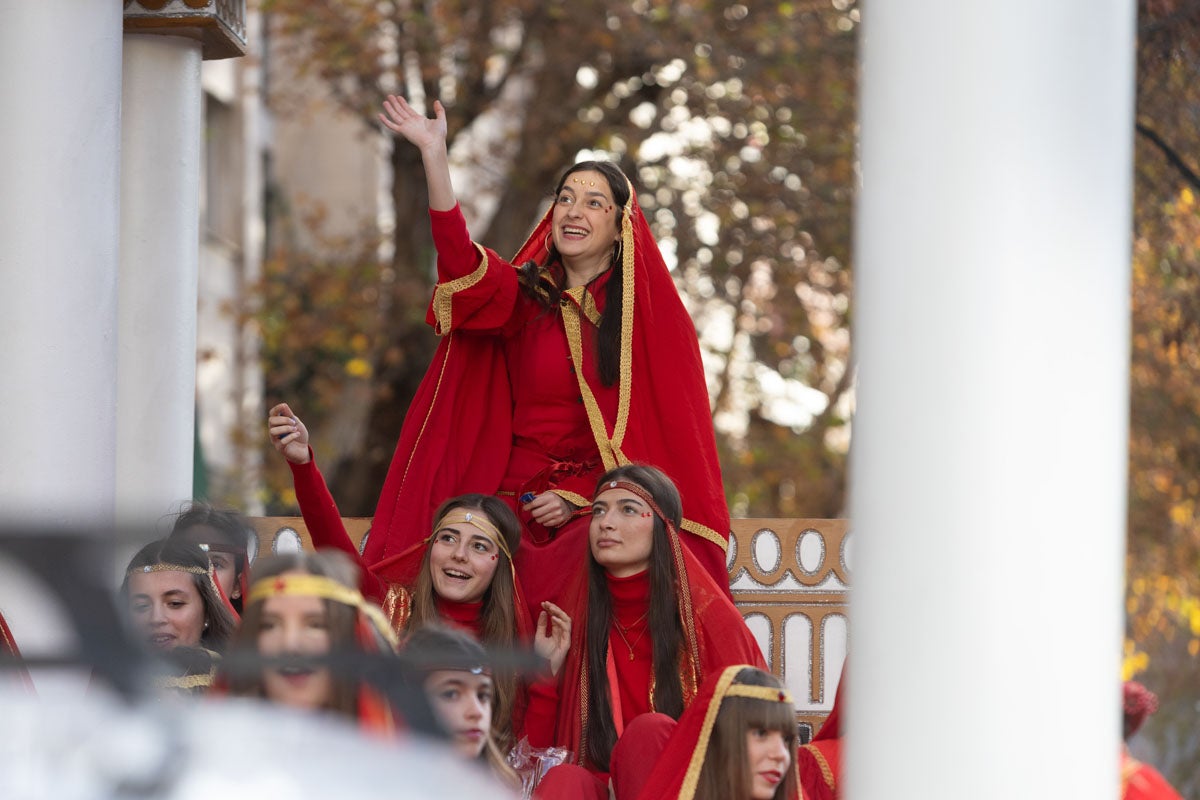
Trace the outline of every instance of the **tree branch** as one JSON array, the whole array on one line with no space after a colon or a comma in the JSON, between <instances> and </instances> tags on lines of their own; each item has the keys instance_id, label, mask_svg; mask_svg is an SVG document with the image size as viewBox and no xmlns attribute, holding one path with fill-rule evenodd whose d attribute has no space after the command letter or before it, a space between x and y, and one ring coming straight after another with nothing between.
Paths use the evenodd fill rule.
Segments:
<instances>
[{"instance_id":1,"label":"tree branch","mask_svg":"<svg viewBox=\"0 0 1200 800\"><path fill-rule=\"evenodd\" d=\"M1200 176L1182 158L1176 150L1172 147L1155 131L1143 123L1137 122L1135 126L1136 131L1157 147L1166 159L1195 190L1200 191Z\"/></svg>"}]
</instances>

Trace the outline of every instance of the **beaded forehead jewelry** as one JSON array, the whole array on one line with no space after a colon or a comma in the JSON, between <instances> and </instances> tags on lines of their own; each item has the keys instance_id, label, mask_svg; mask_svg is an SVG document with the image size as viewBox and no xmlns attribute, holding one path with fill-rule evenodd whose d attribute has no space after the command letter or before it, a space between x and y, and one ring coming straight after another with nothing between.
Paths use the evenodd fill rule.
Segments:
<instances>
[{"instance_id":1,"label":"beaded forehead jewelry","mask_svg":"<svg viewBox=\"0 0 1200 800\"><path fill-rule=\"evenodd\" d=\"M441 530L458 523L464 523L472 525L482 532L486 538L498 547L511 562L512 558L511 552L505 540L493 523L486 517L476 512L466 511L459 509L453 509L448 512L435 524L433 533L428 541L432 542Z\"/></svg>"},{"instance_id":2,"label":"beaded forehead jewelry","mask_svg":"<svg viewBox=\"0 0 1200 800\"><path fill-rule=\"evenodd\" d=\"M189 566L167 563L155 563L157 564L146 565L138 567L132 567L127 570L126 577L138 574L145 574L154 572L171 571L175 571L201 575L208 575L210 570L196 566Z\"/></svg>"},{"instance_id":3,"label":"beaded forehead jewelry","mask_svg":"<svg viewBox=\"0 0 1200 800\"><path fill-rule=\"evenodd\" d=\"M572 178L572 182L576 184L589 186L593 187L597 184L594 180L586 181L576 177Z\"/></svg>"}]
</instances>

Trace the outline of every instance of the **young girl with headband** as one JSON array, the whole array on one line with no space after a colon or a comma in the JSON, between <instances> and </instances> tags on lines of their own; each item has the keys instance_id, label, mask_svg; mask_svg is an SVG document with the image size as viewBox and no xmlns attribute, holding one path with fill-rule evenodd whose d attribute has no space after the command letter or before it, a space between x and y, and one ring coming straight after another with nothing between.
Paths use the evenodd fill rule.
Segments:
<instances>
[{"instance_id":1,"label":"young girl with headband","mask_svg":"<svg viewBox=\"0 0 1200 800\"><path fill-rule=\"evenodd\" d=\"M180 539L167 538L146 544L129 562L120 593L133 626L143 642L152 649L166 654L181 667L183 673L160 680L160 687L193 692L205 690L211 685L217 658L233 633L236 623L215 582L208 555L199 545Z\"/></svg>"},{"instance_id":2,"label":"young girl with headband","mask_svg":"<svg viewBox=\"0 0 1200 800\"><path fill-rule=\"evenodd\" d=\"M358 592L354 563L337 552L303 552L263 558L247 596L242 621L231 645L231 651L271 657L322 657L334 652L387 652L393 650L397 640L381 610ZM295 664L272 664L253 671L233 671L226 680L230 695L257 697L302 710L334 712L358 721L364 729L387 732L394 728L390 709L378 692L361 681L337 674L328 665L299 663Z\"/></svg>"}]
</instances>

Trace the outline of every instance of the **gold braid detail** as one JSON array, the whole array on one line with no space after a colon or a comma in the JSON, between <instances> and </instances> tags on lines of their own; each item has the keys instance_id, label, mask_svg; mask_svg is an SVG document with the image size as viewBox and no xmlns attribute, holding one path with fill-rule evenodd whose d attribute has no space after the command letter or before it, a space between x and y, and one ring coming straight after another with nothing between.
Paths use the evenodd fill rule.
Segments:
<instances>
[{"instance_id":1,"label":"gold braid detail","mask_svg":"<svg viewBox=\"0 0 1200 800\"><path fill-rule=\"evenodd\" d=\"M469 289L481 281L487 272L489 259L486 250L476 242L472 242L481 255L481 262L479 267L467 275L435 286L432 304L433 311L437 324L434 331L439 335L444 335L450 333L452 329L452 297L459 292Z\"/></svg>"},{"instance_id":2,"label":"gold braid detail","mask_svg":"<svg viewBox=\"0 0 1200 800\"><path fill-rule=\"evenodd\" d=\"M802 746L814 759L817 763L827 787L832 790L836 788L836 783L833 772L824 755L817 747L810 743Z\"/></svg>"},{"instance_id":3,"label":"gold braid detail","mask_svg":"<svg viewBox=\"0 0 1200 800\"><path fill-rule=\"evenodd\" d=\"M599 327L601 322L601 315L596 303L594 295L590 291L585 291L582 298L583 302L582 309L584 314L594 327Z\"/></svg>"},{"instance_id":4,"label":"gold braid detail","mask_svg":"<svg viewBox=\"0 0 1200 800\"><path fill-rule=\"evenodd\" d=\"M428 537L427 542L431 545L435 540L438 532L453 525L465 523L473 526L477 529L502 552L512 562L512 556L509 546L496 526L485 516L481 513L463 510L462 508L453 508L435 523L432 534Z\"/></svg>"},{"instance_id":5,"label":"gold braid detail","mask_svg":"<svg viewBox=\"0 0 1200 800\"><path fill-rule=\"evenodd\" d=\"M625 464L629 461L620 449L626 433L630 409L632 382L632 349L635 295L635 250L632 217L636 195L631 182L626 178L629 197L625 205L622 223L622 267L623 271L621 336L620 343L619 398L617 415L611 445L618 464Z\"/></svg>"},{"instance_id":6,"label":"gold braid detail","mask_svg":"<svg viewBox=\"0 0 1200 800\"><path fill-rule=\"evenodd\" d=\"M562 316L577 380L588 417L589 423L606 471L613 469L621 463L615 454L612 443L608 437L602 413L584 374L580 312L577 304L581 302L581 293L587 292L585 287L575 287L564 291L576 302L562 305Z\"/></svg>"},{"instance_id":7,"label":"gold braid detail","mask_svg":"<svg viewBox=\"0 0 1200 800\"><path fill-rule=\"evenodd\" d=\"M682 529L712 542L718 546L725 552L728 548L728 541L714 530L695 521L688 519L684 519L681 524Z\"/></svg>"},{"instance_id":8,"label":"gold braid detail","mask_svg":"<svg viewBox=\"0 0 1200 800\"><path fill-rule=\"evenodd\" d=\"M549 491L559 496L572 505L582 508L590 505L591 501L579 494L561 489L553 489Z\"/></svg>"},{"instance_id":9,"label":"gold braid detail","mask_svg":"<svg viewBox=\"0 0 1200 800\"><path fill-rule=\"evenodd\" d=\"M398 644L398 639L383 611L376 605L365 600L360 592L326 576L306 574L285 574L267 577L255 582L248 593L247 605L274 596L308 596L333 601L356 609L370 620L378 632L394 649Z\"/></svg>"}]
</instances>

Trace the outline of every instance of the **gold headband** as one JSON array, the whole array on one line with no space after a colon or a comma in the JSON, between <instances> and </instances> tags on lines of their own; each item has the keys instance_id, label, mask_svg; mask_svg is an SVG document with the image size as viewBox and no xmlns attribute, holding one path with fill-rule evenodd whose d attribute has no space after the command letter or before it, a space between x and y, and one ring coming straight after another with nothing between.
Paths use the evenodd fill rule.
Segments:
<instances>
[{"instance_id":1,"label":"gold headband","mask_svg":"<svg viewBox=\"0 0 1200 800\"><path fill-rule=\"evenodd\" d=\"M357 609L369 619L379 634L383 636L394 649L398 644L398 640L387 619L379 607L365 600L360 592L328 577L308 574L285 574L257 580L250 589L246 601L247 605L274 596L306 596L328 600Z\"/></svg>"},{"instance_id":2,"label":"gold headband","mask_svg":"<svg viewBox=\"0 0 1200 800\"><path fill-rule=\"evenodd\" d=\"M771 702L785 703L790 706L794 705L792 697L787 690L774 688L766 686L754 686L738 684L733 684L725 694L725 697L744 697Z\"/></svg>"},{"instance_id":3,"label":"gold headband","mask_svg":"<svg viewBox=\"0 0 1200 800\"><path fill-rule=\"evenodd\" d=\"M447 512L434 526L433 532L428 540L431 544L436 538L438 532L453 524L464 523L472 525L478 529L512 562L512 555L506 541L498 529L487 517L480 513L455 508Z\"/></svg>"},{"instance_id":4,"label":"gold headband","mask_svg":"<svg viewBox=\"0 0 1200 800\"><path fill-rule=\"evenodd\" d=\"M209 575L209 570L205 568L168 563L156 563L137 567L131 567L127 570L126 577L130 577L136 574L146 574L154 572L171 571L175 571L201 575Z\"/></svg>"},{"instance_id":5,"label":"gold headband","mask_svg":"<svg viewBox=\"0 0 1200 800\"><path fill-rule=\"evenodd\" d=\"M725 698L732 696L748 697L767 701L792 704L791 696L786 690L763 686L752 686L733 683L739 672L752 665L733 665L725 668L719 678L702 723L701 730L688 767L677 800L690 800L694 797L713 728L721 706Z\"/></svg>"}]
</instances>

